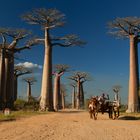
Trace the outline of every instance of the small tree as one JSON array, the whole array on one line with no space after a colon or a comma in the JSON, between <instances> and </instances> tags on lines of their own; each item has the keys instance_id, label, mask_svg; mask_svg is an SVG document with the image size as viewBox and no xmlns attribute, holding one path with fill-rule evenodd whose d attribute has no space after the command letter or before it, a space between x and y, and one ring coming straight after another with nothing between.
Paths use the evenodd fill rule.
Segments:
<instances>
[{"instance_id":1,"label":"small tree","mask_svg":"<svg viewBox=\"0 0 140 140\"><path fill-rule=\"evenodd\" d=\"M73 109L76 108L76 98L75 100L76 96L76 83L71 83L70 85L72 88L72 107Z\"/></svg>"},{"instance_id":2,"label":"small tree","mask_svg":"<svg viewBox=\"0 0 140 140\"><path fill-rule=\"evenodd\" d=\"M47 107L49 109L47 110L53 111L53 103L52 84L52 51L53 47L57 46L64 47L77 46L85 44L86 43L82 41L75 35L67 35L63 37L54 37L50 35L50 31L55 28L58 27L62 27L64 24L65 23L64 18L66 16L56 9L49 9L39 8L41 9L36 9L24 15L23 18L25 20L30 24L34 24L39 25L44 29L45 33L45 38L41 39L37 39L44 42L45 44L45 51L44 62L42 80L41 96L40 105L40 109L43 111L45 111Z\"/></svg>"},{"instance_id":3,"label":"small tree","mask_svg":"<svg viewBox=\"0 0 140 140\"><path fill-rule=\"evenodd\" d=\"M66 86L63 84L61 84L60 87L60 92L61 96L62 100L61 98L62 102L62 109L65 109L65 102L66 90Z\"/></svg>"},{"instance_id":4,"label":"small tree","mask_svg":"<svg viewBox=\"0 0 140 140\"><path fill-rule=\"evenodd\" d=\"M122 87L119 85L114 85L113 88L114 94L115 92L114 100L119 101L119 93Z\"/></svg>"},{"instance_id":5,"label":"small tree","mask_svg":"<svg viewBox=\"0 0 140 140\"><path fill-rule=\"evenodd\" d=\"M79 108L84 106L84 96L83 87L83 83L90 80L90 77L88 73L84 72L74 72L76 73L72 73L74 74L70 76L69 79L74 80L77 84L77 88L76 103L76 108L79 109Z\"/></svg>"},{"instance_id":6,"label":"small tree","mask_svg":"<svg viewBox=\"0 0 140 140\"><path fill-rule=\"evenodd\" d=\"M113 21L111 23L110 21L108 25L111 30L111 34L115 35L120 38L129 38L130 42L130 67L129 82L129 86L128 103L128 108L127 112L138 112L139 110L138 93L139 78L138 69L138 48L137 46L139 41L140 33L140 18L134 17L127 17L125 18L117 18Z\"/></svg>"},{"instance_id":7,"label":"small tree","mask_svg":"<svg viewBox=\"0 0 140 140\"><path fill-rule=\"evenodd\" d=\"M18 84L18 77L23 76L23 75L32 73L32 71L22 66L15 66L14 69L14 101L16 101L18 93L17 94Z\"/></svg>"},{"instance_id":8,"label":"small tree","mask_svg":"<svg viewBox=\"0 0 140 140\"><path fill-rule=\"evenodd\" d=\"M60 92L60 79L63 74L68 71L69 67L68 65L62 64L58 64L54 66L54 70L53 75L55 76L54 79L54 93L53 91L54 95L53 93L54 99L53 97L54 101L53 99L54 103L53 101L54 105L54 110L57 111L57 110L62 108L62 98Z\"/></svg>"},{"instance_id":9,"label":"small tree","mask_svg":"<svg viewBox=\"0 0 140 140\"><path fill-rule=\"evenodd\" d=\"M32 85L36 82L38 81L33 77L25 77L27 78L23 78L23 82L24 80L26 82L28 86L27 87L27 101L29 102L32 96L31 91L31 85Z\"/></svg>"}]
</instances>

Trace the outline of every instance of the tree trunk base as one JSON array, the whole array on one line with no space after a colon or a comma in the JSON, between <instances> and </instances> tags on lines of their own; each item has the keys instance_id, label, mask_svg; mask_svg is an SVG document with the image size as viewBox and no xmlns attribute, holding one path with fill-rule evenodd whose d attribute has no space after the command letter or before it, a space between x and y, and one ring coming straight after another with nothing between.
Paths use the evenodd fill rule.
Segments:
<instances>
[{"instance_id":1,"label":"tree trunk base","mask_svg":"<svg viewBox=\"0 0 140 140\"><path fill-rule=\"evenodd\" d=\"M127 111L126 109L126 113L131 113L140 112L140 109L138 104L131 104L133 105L129 105Z\"/></svg>"}]
</instances>

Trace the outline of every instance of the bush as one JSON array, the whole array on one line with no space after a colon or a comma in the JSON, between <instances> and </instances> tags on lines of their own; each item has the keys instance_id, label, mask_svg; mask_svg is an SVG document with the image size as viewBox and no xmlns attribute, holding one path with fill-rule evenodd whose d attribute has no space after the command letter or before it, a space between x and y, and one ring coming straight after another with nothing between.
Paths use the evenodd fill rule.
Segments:
<instances>
[{"instance_id":1,"label":"bush","mask_svg":"<svg viewBox=\"0 0 140 140\"><path fill-rule=\"evenodd\" d=\"M35 111L39 110L39 101L35 100L35 98L34 97L30 97L29 101L25 103L24 110L31 110Z\"/></svg>"},{"instance_id":2,"label":"bush","mask_svg":"<svg viewBox=\"0 0 140 140\"><path fill-rule=\"evenodd\" d=\"M26 103L26 101L21 99L17 99L14 103L14 108L15 110L19 110L23 109Z\"/></svg>"},{"instance_id":3,"label":"bush","mask_svg":"<svg viewBox=\"0 0 140 140\"><path fill-rule=\"evenodd\" d=\"M28 102L24 100L19 99L15 101L14 106L15 109L18 110L26 110L24 111L28 110L32 110L35 111L39 110L39 101L36 100L32 97L30 97L30 100Z\"/></svg>"}]
</instances>

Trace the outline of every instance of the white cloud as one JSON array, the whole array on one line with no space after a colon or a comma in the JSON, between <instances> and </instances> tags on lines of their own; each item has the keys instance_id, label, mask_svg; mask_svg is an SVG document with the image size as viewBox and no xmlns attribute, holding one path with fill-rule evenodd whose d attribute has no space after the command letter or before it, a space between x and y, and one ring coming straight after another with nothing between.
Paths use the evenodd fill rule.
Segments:
<instances>
[{"instance_id":1,"label":"white cloud","mask_svg":"<svg viewBox=\"0 0 140 140\"><path fill-rule=\"evenodd\" d=\"M22 66L29 69L42 69L42 66L37 64L35 64L31 62L25 62L23 63L19 63L15 65L18 66Z\"/></svg>"}]
</instances>

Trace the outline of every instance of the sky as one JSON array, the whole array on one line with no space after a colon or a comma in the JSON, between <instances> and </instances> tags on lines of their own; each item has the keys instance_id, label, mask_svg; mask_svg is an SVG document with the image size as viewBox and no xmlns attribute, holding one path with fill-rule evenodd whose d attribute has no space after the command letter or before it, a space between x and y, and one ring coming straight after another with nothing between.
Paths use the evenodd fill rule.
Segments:
<instances>
[{"instance_id":1,"label":"sky","mask_svg":"<svg viewBox=\"0 0 140 140\"><path fill-rule=\"evenodd\" d=\"M58 35L62 36L66 34L77 34L81 39L86 41L88 43L82 48L77 46L75 47L67 48L55 47L53 50L53 64L66 64L70 65L72 70L78 71L82 71L90 73L92 80L84 84L84 89L86 98L92 95L98 95L104 92L108 93L112 98L114 93L113 94L112 87L115 85L121 85L122 87L120 93L121 99L123 103L127 103L128 90L129 70L129 40L117 39L108 34L108 30L107 23L113 20L117 17L140 16L140 0L116 0L118 1L110 0L0 0L0 27L24 28L31 31L38 36L43 37L44 33L40 26L34 25L30 25L21 19L21 15L36 8L55 8L59 10L66 15L66 24L64 27L55 29L53 32L54 35ZM31 66L36 68L34 75L38 81L34 84L32 88L33 92L33 96L39 96L40 94L41 86L42 70L44 54L44 45L33 46L31 50L26 50L15 56L21 59L15 59L16 64L23 63ZM22 78L19 78L19 86L18 88L19 96L24 97L26 96L26 83L22 82ZM66 73L62 78L62 83L67 85L67 97L71 97L71 88L68 84L71 82L66 78L71 74L70 73Z\"/></svg>"}]
</instances>

